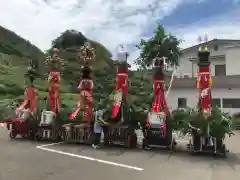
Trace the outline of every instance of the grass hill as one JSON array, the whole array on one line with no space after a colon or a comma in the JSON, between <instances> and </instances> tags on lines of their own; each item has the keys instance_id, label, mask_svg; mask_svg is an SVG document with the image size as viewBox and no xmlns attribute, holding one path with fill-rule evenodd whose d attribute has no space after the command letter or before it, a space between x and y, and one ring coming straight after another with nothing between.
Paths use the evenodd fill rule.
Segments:
<instances>
[{"instance_id":1,"label":"grass hill","mask_svg":"<svg viewBox=\"0 0 240 180\"><path fill-rule=\"evenodd\" d=\"M39 73L43 76L36 81L36 88L38 89L40 98L41 97L45 96L47 92L43 66L45 54L40 49L33 45L28 41L22 38L13 32L6 29L0 26L0 97L0 102L3 106L18 98L22 99L25 90L24 81L24 74L26 71L30 58L34 61L38 68ZM68 63L63 73L61 85L61 98L64 104L74 107L77 101L78 96L76 88L79 82L80 71L79 70L80 66L76 60L76 49L84 43L88 39L79 32L73 30L69 30L62 33L59 37L52 41L54 46L60 49L60 56ZM108 98L113 89L112 83L116 76L116 72L114 62L111 58L111 54L104 46L97 42L90 40L96 50L97 57L93 66L94 88L93 94L95 102L106 99ZM128 73L131 84L129 90L130 95L129 97L130 101L139 106L143 106L148 107L151 103L151 98L148 97L152 92L152 82L151 84L149 73L146 73L133 71Z\"/></svg>"}]
</instances>

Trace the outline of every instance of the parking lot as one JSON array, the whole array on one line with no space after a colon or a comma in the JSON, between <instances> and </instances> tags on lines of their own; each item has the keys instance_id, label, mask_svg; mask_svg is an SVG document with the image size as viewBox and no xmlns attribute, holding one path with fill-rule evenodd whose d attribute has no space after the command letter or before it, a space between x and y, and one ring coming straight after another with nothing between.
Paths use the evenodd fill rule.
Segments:
<instances>
[{"instance_id":1,"label":"parking lot","mask_svg":"<svg viewBox=\"0 0 240 180\"><path fill-rule=\"evenodd\" d=\"M161 150L154 150L144 151L140 149L132 150L121 148L104 148L95 150L88 146L80 145L71 145L63 143L53 144L40 143L23 140L17 140L11 141L8 139L6 130L0 129L0 180L74 180L78 179L89 180L143 180L147 179L156 180L186 180L190 179L199 180L238 180L240 177L240 147L239 143L240 133L236 132L236 135L226 141L227 146L230 151L226 159L209 156L193 156L189 155L186 149L186 142L179 142L178 151L172 153Z\"/></svg>"}]
</instances>

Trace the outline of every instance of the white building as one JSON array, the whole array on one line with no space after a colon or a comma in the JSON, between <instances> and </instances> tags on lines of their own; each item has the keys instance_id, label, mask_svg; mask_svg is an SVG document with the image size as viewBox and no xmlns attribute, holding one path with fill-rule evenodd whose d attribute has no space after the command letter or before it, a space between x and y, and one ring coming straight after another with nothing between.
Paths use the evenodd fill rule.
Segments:
<instances>
[{"instance_id":1,"label":"white building","mask_svg":"<svg viewBox=\"0 0 240 180\"><path fill-rule=\"evenodd\" d=\"M208 42L208 48L210 52L211 72L213 81L212 94L212 105L217 106L221 108L226 112L230 112L231 114L240 113L240 40L231 40L215 39ZM179 107L190 107L195 108L197 105L198 97L198 93L196 87L196 77L198 72L198 68L197 64L198 60L197 54L199 45L182 50L182 55L180 59L180 65L176 72L176 76L173 81L172 87L167 101L170 108L175 109Z\"/></svg>"}]
</instances>

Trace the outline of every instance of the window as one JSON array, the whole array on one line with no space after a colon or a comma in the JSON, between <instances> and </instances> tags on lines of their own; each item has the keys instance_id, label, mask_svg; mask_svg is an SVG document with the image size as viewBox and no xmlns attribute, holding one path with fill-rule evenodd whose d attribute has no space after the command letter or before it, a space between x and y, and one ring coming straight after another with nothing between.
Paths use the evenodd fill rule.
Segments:
<instances>
[{"instance_id":1,"label":"window","mask_svg":"<svg viewBox=\"0 0 240 180\"><path fill-rule=\"evenodd\" d=\"M213 98L211 102L212 102L212 107L215 108L216 107L221 108L221 99L215 98Z\"/></svg>"},{"instance_id":2,"label":"window","mask_svg":"<svg viewBox=\"0 0 240 180\"><path fill-rule=\"evenodd\" d=\"M178 98L178 108L186 108L187 106L187 99L185 98Z\"/></svg>"},{"instance_id":3,"label":"window","mask_svg":"<svg viewBox=\"0 0 240 180\"><path fill-rule=\"evenodd\" d=\"M226 74L226 65L225 64L223 65L215 65L215 76L225 76Z\"/></svg>"},{"instance_id":4,"label":"window","mask_svg":"<svg viewBox=\"0 0 240 180\"><path fill-rule=\"evenodd\" d=\"M223 108L240 108L240 99L223 99Z\"/></svg>"}]
</instances>

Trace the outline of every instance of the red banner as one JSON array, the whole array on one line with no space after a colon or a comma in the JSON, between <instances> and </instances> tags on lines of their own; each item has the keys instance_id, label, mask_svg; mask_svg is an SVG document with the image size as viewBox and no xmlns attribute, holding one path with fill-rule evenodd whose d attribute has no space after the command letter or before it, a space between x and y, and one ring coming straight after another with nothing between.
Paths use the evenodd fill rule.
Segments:
<instances>
[{"instance_id":1,"label":"red banner","mask_svg":"<svg viewBox=\"0 0 240 180\"><path fill-rule=\"evenodd\" d=\"M167 113L168 111L168 109L165 97L164 90L164 81L162 80L154 80L153 86L154 92L154 98L152 106L152 112L163 112Z\"/></svg>"},{"instance_id":2,"label":"red banner","mask_svg":"<svg viewBox=\"0 0 240 180\"><path fill-rule=\"evenodd\" d=\"M197 87L200 91L200 99L202 111L205 113L210 113L211 111L211 95L210 93L212 80L211 79L210 70L209 72L209 67L200 67L199 69L199 73L197 79Z\"/></svg>"},{"instance_id":3,"label":"red banner","mask_svg":"<svg viewBox=\"0 0 240 180\"><path fill-rule=\"evenodd\" d=\"M127 64L123 63L125 64L119 64L117 70L117 80L116 78L117 83L116 90L119 91L119 90L123 91L123 92L126 96L128 93L128 68Z\"/></svg>"},{"instance_id":4,"label":"red banner","mask_svg":"<svg viewBox=\"0 0 240 180\"><path fill-rule=\"evenodd\" d=\"M125 63L121 64L119 64L117 68L116 88L117 93L115 95L114 106L113 104L112 111L112 118L116 117L120 109L121 104L122 100L122 95L124 94L126 97L128 94L128 65Z\"/></svg>"},{"instance_id":5,"label":"red banner","mask_svg":"<svg viewBox=\"0 0 240 180\"><path fill-rule=\"evenodd\" d=\"M53 112L58 113L60 110L60 73L56 71L51 71L49 74L49 79L48 77L49 85L49 96L50 110Z\"/></svg>"},{"instance_id":6,"label":"red banner","mask_svg":"<svg viewBox=\"0 0 240 180\"><path fill-rule=\"evenodd\" d=\"M37 106L37 94L36 89L32 88L27 88L26 91L25 99L23 103L16 109L16 114L20 113L18 112L25 108L29 108L31 112L36 112Z\"/></svg>"},{"instance_id":7,"label":"red banner","mask_svg":"<svg viewBox=\"0 0 240 180\"><path fill-rule=\"evenodd\" d=\"M80 83L78 87L80 91L80 94L77 106L75 111L69 115L70 120L71 119L74 119L81 111L82 109L83 111L83 121L84 121L88 122L92 120L92 116L93 100L92 96L93 82L91 79L83 79Z\"/></svg>"},{"instance_id":8,"label":"red banner","mask_svg":"<svg viewBox=\"0 0 240 180\"><path fill-rule=\"evenodd\" d=\"M153 85L154 97L152 107L152 112L156 112L156 113L160 112L164 112L167 117L168 113L168 108L165 97L164 88L164 84L163 75L159 74L156 73L153 80ZM165 135L166 137L166 121L164 121L161 126L162 132L164 137ZM156 72L160 72L161 70L157 68L155 70ZM148 121L146 125L148 128L149 124Z\"/></svg>"},{"instance_id":9,"label":"red banner","mask_svg":"<svg viewBox=\"0 0 240 180\"><path fill-rule=\"evenodd\" d=\"M83 109L83 120L88 122L92 120L92 115L93 101L92 94L92 90L88 90L84 91L84 97L85 101L84 101L85 103Z\"/></svg>"},{"instance_id":10,"label":"red banner","mask_svg":"<svg viewBox=\"0 0 240 180\"><path fill-rule=\"evenodd\" d=\"M128 93L128 74L126 73L118 73L117 76L117 84L116 89L117 91L121 90L126 96Z\"/></svg>"}]
</instances>

